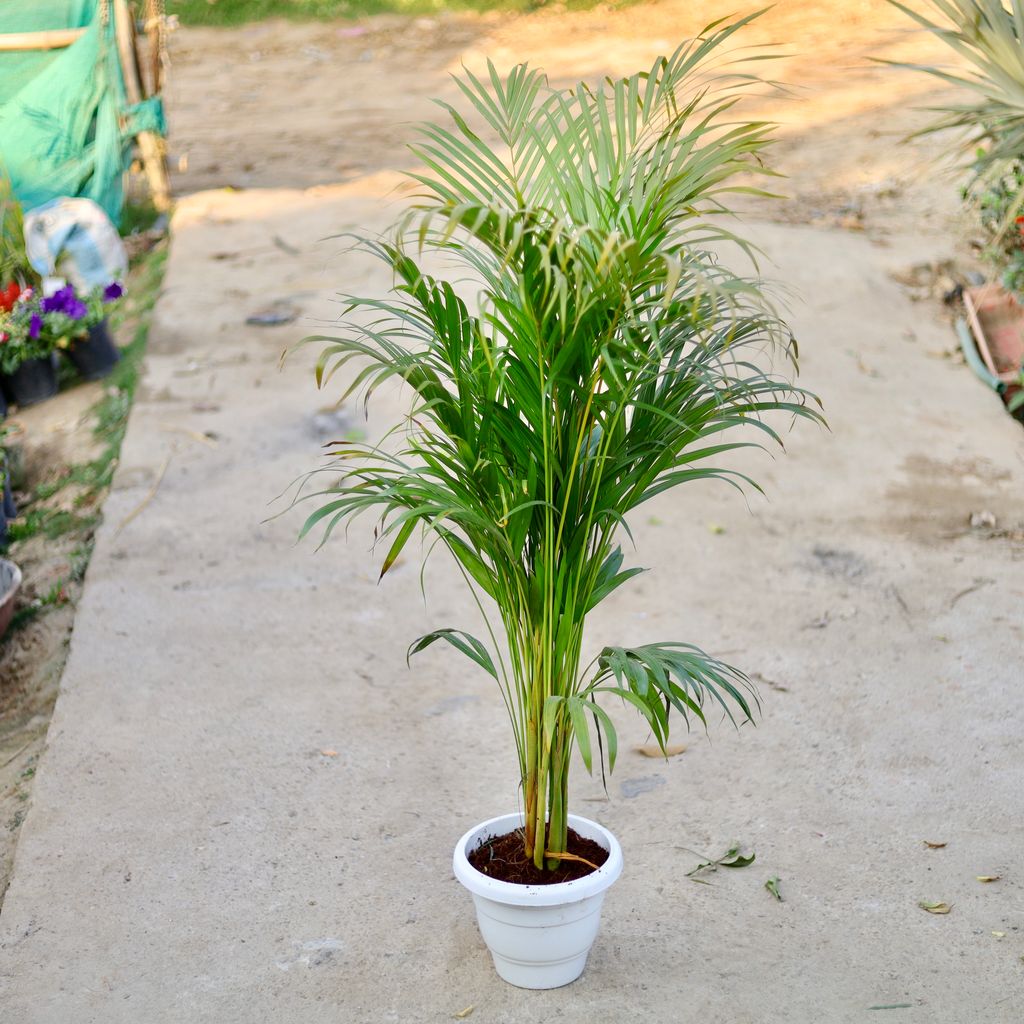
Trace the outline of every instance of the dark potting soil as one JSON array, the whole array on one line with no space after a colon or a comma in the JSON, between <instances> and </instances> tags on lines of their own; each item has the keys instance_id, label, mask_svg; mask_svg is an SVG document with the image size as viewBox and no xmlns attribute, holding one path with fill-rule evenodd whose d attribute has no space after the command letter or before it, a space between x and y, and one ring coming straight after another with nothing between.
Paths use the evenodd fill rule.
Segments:
<instances>
[{"instance_id":1,"label":"dark potting soil","mask_svg":"<svg viewBox=\"0 0 1024 1024\"><path fill-rule=\"evenodd\" d=\"M594 840L584 838L570 828L568 832L567 853L580 860L563 859L555 870L539 870L525 852L523 832L518 830L494 837L468 854L468 860L475 869L488 876L503 881L526 885L553 884L579 879L593 872L607 860L609 853Z\"/></svg>"}]
</instances>

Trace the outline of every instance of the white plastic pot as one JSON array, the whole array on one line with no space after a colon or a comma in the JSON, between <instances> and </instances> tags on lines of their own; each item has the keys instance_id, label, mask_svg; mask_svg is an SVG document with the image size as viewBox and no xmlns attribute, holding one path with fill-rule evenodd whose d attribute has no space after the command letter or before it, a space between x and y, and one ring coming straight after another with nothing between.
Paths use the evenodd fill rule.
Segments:
<instances>
[{"instance_id":1,"label":"white plastic pot","mask_svg":"<svg viewBox=\"0 0 1024 1024\"><path fill-rule=\"evenodd\" d=\"M623 863L621 849L615 837L598 823L570 814L568 824L582 837L592 839L608 851L607 861L597 870L575 881L546 885L523 885L496 880L479 872L470 863L467 855L491 838L523 827L523 814L510 814L491 819L469 830L456 845L453 861L455 876L473 895L480 931L491 952L497 972L508 983L527 989L550 989L570 984L582 974L598 931L605 892L619 878Z\"/></svg>"}]
</instances>

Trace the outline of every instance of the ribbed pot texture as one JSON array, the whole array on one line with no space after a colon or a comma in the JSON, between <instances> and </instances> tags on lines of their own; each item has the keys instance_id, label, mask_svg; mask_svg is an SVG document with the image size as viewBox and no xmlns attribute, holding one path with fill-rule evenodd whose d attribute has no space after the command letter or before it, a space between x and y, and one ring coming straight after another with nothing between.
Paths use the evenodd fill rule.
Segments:
<instances>
[{"instance_id":1,"label":"ribbed pot texture","mask_svg":"<svg viewBox=\"0 0 1024 1024\"><path fill-rule=\"evenodd\" d=\"M597 870L577 880L550 885L523 885L501 881L482 874L469 863L468 854L489 839L523 826L523 814L512 814L493 818L469 830L456 845L453 861L455 876L472 893L481 933L491 952L498 975L511 984L527 989L550 989L570 984L582 974L598 931L605 892L619 878L623 863L621 849L613 835L598 823L570 814L568 824L580 835L595 841L610 853L604 864Z\"/></svg>"}]
</instances>

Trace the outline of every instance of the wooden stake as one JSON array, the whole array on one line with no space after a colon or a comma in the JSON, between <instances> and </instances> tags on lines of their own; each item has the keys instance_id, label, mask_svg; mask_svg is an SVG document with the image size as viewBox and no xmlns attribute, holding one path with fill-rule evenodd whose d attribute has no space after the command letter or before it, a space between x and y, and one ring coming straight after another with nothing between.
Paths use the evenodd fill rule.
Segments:
<instances>
[{"instance_id":1,"label":"wooden stake","mask_svg":"<svg viewBox=\"0 0 1024 1024\"><path fill-rule=\"evenodd\" d=\"M87 31L83 28L50 30L31 32L0 34L0 51L16 51L47 50L68 47L83 35Z\"/></svg>"},{"instance_id":2,"label":"wooden stake","mask_svg":"<svg viewBox=\"0 0 1024 1024\"><path fill-rule=\"evenodd\" d=\"M135 41L134 20L126 0L115 0L114 9L116 37L127 99L130 104L137 104L143 100L143 89ZM170 191L166 165L164 140L152 131L138 132L137 139L154 206L160 213L170 209Z\"/></svg>"}]
</instances>

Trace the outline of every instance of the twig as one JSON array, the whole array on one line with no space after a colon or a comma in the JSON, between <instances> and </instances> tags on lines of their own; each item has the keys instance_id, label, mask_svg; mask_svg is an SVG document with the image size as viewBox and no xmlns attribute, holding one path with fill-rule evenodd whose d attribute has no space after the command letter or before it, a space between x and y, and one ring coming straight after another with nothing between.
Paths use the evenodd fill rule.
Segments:
<instances>
[{"instance_id":1,"label":"twig","mask_svg":"<svg viewBox=\"0 0 1024 1024\"><path fill-rule=\"evenodd\" d=\"M127 515L118 526L115 531L115 537L133 520L139 515L152 500L155 496L160 486L165 475L173 454L172 451L166 458L160 470L156 480L147 494L137 507Z\"/></svg>"},{"instance_id":2,"label":"twig","mask_svg":"<svg viewBox=\"0 0 1024 1024\"><path fill-rule=\"evenodd\" d=\"M217 440L201 432L195 431L188 428L164 423L160 428L166 432L179 433L183 434L196 441L207 445L211 447L217 447Z\"/></svg>"},{"instance_id":3,"label":"twig","mask_svg":"<svg viewBox=\"0 0 1024 1024\"><path fill-rule=\"evenodd\" d=\"M37 737L35 737L27 743L12 756L0 767L5 768L15 761L22 753L30 747Z\"/></svg>"},{"instance_id":4,"label":"twig","mask_svg":"<svg viewBox=\"0 0 1024 1024\"><path fill-rule=\"evenodd\" d=\"M904 613L909 619L911 616L910 609L896 585L890 583L887 588L888 592L894 597Z\"/></svg>"},{"instance_id":5,"label":"twig","mask_svg":"<svg viewBox=\"0 0 1024 1024\"><path fill-rule=\"evenodd\" d=\"M565 852L559 852L545 851L545 857L554 859L567 860L583 863L595 871L599 870L599 866L582 857Z\"/></svg>"},{"instance_id":6,"label":"twig","mask_svg":"<svg viewBox=\"0 0 1024 1024\"><path fill-rule=\"evenodd\" d=\"M949 608L954 607L959 600L968 595L981 589L986 586L996 582L990 578L978 578L973 585L957 593L950 602Z\"/></svg>"},{"instance_id":7,"label":"twig","mask_svg":"<svg viewBox=\"0 0 1024 1024\"><path fill-rule=\"evenodd\" d=\"M759 672L755 672L751 674L751 678L764 685L776 691L785 693L789 692L789 687L779 683L766 677Z\"/></svg>"},{"instance_id":8,"label":"twig","mask_svg":"<svg viewBox=\"0 0 1024 1024\"><path fill-rule=\"evenodd\" d=\"M288 243L278 235L274 235L272 239L274 245L282 251L290 255L298 255L301 251L294 246Z\"/></svg>"}]
</instances>

